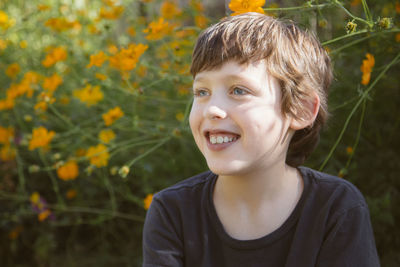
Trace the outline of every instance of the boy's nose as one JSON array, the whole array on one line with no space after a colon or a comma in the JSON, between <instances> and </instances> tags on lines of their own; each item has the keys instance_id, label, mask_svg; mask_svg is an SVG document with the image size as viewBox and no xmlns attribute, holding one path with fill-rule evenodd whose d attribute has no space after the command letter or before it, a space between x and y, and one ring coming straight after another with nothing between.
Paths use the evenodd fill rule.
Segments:
<instances>
[{"instance_id":1,"label":"boy's nose","mask_svg":"<svg viewBox=\"0 0 400 267\"><path fill-rule=\"evenodd\" d=\"M214 105L210 105L205 111L205 117L209 118L210 119L224 119L227 115L226 111Z\"/></svg>"}]
</instances>

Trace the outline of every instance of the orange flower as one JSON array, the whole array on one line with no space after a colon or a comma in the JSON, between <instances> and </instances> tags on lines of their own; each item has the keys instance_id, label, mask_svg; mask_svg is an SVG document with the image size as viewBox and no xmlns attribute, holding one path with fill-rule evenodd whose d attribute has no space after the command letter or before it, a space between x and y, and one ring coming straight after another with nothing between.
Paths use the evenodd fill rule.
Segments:
<instances>
[{"instance_id":1,"label":"orange flower","mask_svg":"<svg viewBox=\"0 0 400 267\"><path fill-rule=\"evenodd\" d=\"M109 58L110 66L115 68L123 72L125 71L129 71L135 68L139 59L140 56L146 51L148 47L147 45L139 44L130 44L127 49L122 49L113 56Z\"/></svg>"},{"instance_id":2,"label":"orange flower","mask_svg":"<svg viewBox=\"0 0 400 267\"><path fill-rule=\"evenodd\" d=\"M55 133L54 131L50 131L50 132L45 128L41 126L41 127L33 129L32 138L29 143L29 150L33 150L40 147L47 147L51 141L54 137Z\"/></svg>"},{"instance_id":3,"label":"orange flower","mask_svg":"<svg viewBox=\"0 0 400 267\"><path fill-rule=\"evenodd\" d=\"M110 126L111 125L117 120L123 116L124 114L120 107L118 107L118 106L114 108L109 110L107 113L102 114L102 117L104 121L106 126Z\"/></svg>"},{"instance_id":4,"label":"orange flower","mask_svg":"<svg viewBox=\"0 0 400 267\"><path fill-rule=\"evenodd\" d=\"M46 209L42 211L38 214L38 219L39 221L43 221L48 218L51 214L51 211L48 209Z\"/></svg>"},{"instance_id":5,"label":"orange flower","mask_svg":"<svg viewBox=\"0 0 400 267\"><path fill-rule=\"evenodd\" d=\"M150 206L153 199L153 194L148 194L144 200L144 209L147 210L148 210Z\"/></svg>"},{"instance_id":6,"label":"orange flower","mask_svg":"<svg viewBox=\"0 0 400 267\"><path fill-rule=\"evenodd\" d=\"M369 83L372 70L375 64L375 60L373 55L369 53L366 54L366 59L364 59L361 67L360 68L363 74L361 84L366 85Z\"/></svg>"},{"instance_id":7,"label":"orange flower","mask_svg":"<svg viewBox=\"0 0 400 267\"><path fill-rule=\"evenodd\" d=\"M102 51L99 52L99 53L90 56L90 63L85 67L87 68L91 68L93 66L101 67L102 65L107 59L108 58L106 54Z\"/></svg>"},{"instance_id":8,"label":"orange flower","mask_svg":"<svg viewBox=\"0 0 400 267\"><path fill-rule=\"evenodd\" d=\"M52 76L44 78L43 85L42 83L43 89L47 90L51 92L54 92L61 83L62 85L63 79L56 73L52 75Z\"/></svg>"},{"instance_id":9,"label":"orange flower","mask_svg":"<svg viewBox=\"0 0 400 267\"><path fill-rule=\"evenodd\" d=\"M6 72L6 75L13 79L13 78L17 77L16 76L20 71L20 67L18 63L12 63L14 64L10 64L7 68L5 74Z\"/></svg>"},{"instance_id":10,"label":"orange flower","mask_svg":"<svg viewBox=\"0 0 400 267\"><path fill-rule=\"evenodd\" d=\"M9 144L11 139L14 137L14 129L11 127L5 128L0 126L0 144Z\"/></svg>"},{"instance_id":11,"label":"orange flower","mask_svg":"<svg viewBox=\"0 0 400 267\"><path fill-rule=\"evenodd\" d=\"M22 232L23 228L20 224L19 226L16 227L11 231L10 232L8 236L9 236L9 239L13 240L17 239L21 232Z\"/></svg>"},{"instance_id":12,"label":"orange flower","mask_svg":"<svg viewBox=\"0 0 400 267\"><path fill-rule=\"evenodd\" d=\"M107 147L102 144L100 144L94 147L90 147L87 152L85 156L89 158L91 164L94 165L98 167L107 166L109 157L109 154L107 150Z\"/></svg>"},{"instance_id":13,"label":"orange flower","mask_svg":"<svg viewBox=\"0 0 400 267\"><path fill-rule=\"evenodd\" d=\"M99 19L108 19L113 20L118 19L123 12L124 11L124 7L122 6L115 6L110 9L106 9L103 7L101 7L99 17Z\"/></svg>"},{"instance_id":14,"label":"orange flower","mask_svg":"<svg viewBox=\"0 0 400 267\"><path fill-rule=\"evenodd\" d=\"M231 15L233 16L248 12L256 12L264 14L264 10L262 8L265 4L265 0L232 0L229 4L229 8L235 12Z\"/></svg>"},{"instance_id":15,"label":"orange flower","mask_svg":"<svg viewBox=\"0 0 400 267\"><path fill-rule=\"evenodd\" d=\"M77 191L75 189L71 189L67 191L66 194L65 193L67 199L72 199L76 197L77 195Z\"/></svg>"},{"instance_id":16,"label":"orange flower","mask_svg":"<svg viewBox=\"0 0 400 267\"><path fill-rule=\"evenodd\" d=\"M11 144L5 144L0 150L0 159L4 161L10 161L15 159L16 154L16 150L9 145Z\"/></svg>"},{"instance_id":17,"label":"orange flower","mask_svg":"<svg viewBox=\"0 0 400 267\"><path fill-rule=\"evenodd\" d=\"M161 17L156 21L151 22L147 28L142 31L146 33L148 34L144 37L148 40L159 40L170 34L173 28L170 24Z\"/></svg>"},{"instance_id":18,"label":"orange flower","mask_svg":"<svg viewBox=\"0 0 400 267\"><path fill-rule=\"evenodd\" d=\"M71 160L69 161L57 169L57 174L59 178L65 181L70 180L74 180L79 174L79 169L78 165L75 160Z\"/></svg>"},{"instance_id":19,"label":"orange flower","mask_svg":"<svg viewBox=\"0 0 400 267\"><path fill-rule=\"evenodd\" d=\"M352 7L359 5L361 2L361 0L352 0L350 4Z\"/></svg>"},{"instance_id":20,"label":"orange flower","mask_svg":"<svg viewBox=\"0 0 400 267\"><path fill-rule=\"evenodd\" d=\"M0 110L8 110L13 108L14 106L14 99L7 98L4 100L0 100Z\"/></svg>"},{"instance_id":21,"label":"orange flower","mask_svg":"<svg viewBox=\"0 0 400 267\"><path fill-rule=\"evenodd\" d=\"M181 11L179 7L177 7L176 3L171 1L166 1L164 2L163 2L160 9L161 11L161 16L167 19L171 19L181 14Z\"/></svg>"},{"instance_id":22,"label":"orange flower","mask_svg":"<svg viewBox=\"0 0 400 267\"><path fill-rule=\"evenodd\" d=\"M346 153L349 155L353 154L354 150L353 147L349 146L346 148Z\"/></svg>"},{"instance_id":23,"label":"orange flower","mask_svg":"<svg viewBox=\"0 0 400 267\"><path fill-rule=\"evenodd\" d=\"M42 65L48 68L49 67L60 61L62 61L66 60L67 56L67 52L64 48L60 47L56 47L56 48L51 49L49 53L47 54L45 58L42 62Z\"/></svg>"}]
</instances>

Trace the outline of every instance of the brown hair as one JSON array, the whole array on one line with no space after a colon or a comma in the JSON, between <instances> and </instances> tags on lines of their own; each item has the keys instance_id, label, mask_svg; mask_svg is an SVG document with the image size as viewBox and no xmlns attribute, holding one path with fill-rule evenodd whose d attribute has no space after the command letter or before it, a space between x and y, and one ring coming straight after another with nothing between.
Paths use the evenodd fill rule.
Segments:
<instances>
[{"instance_id":1,"label":"brown hair","mask_svg":"<svg viewBox=\"0 0 400 267\"><path fill-rule=\"evenodd\" d=\"M279 81L282 92L282 113L290 115L297 119L304 118L308 110L303 107L311 92L315 92L320 98L320 105L318 114L313 124L306 128L296 131L290 142L286 160L289 165L295 167L303 163L316 146L319 140L319 131L328 118L327 103L327 94L333 76L329 57L317 39L312 33L302 30L291 21L286 22L258 13L246 13L236 16L228 17L204 30L198 38L193 52L192 63L190 71L193 76L202 71L220 67L229 60L234 60L241 64L265 60L267 67L267 72Z\"/></svg>"}]
</instances>

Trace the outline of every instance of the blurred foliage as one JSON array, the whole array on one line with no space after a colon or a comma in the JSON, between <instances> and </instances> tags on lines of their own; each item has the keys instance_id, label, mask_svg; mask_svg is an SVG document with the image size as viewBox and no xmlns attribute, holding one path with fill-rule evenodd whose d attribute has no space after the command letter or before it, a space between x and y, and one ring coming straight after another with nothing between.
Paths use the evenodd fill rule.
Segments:
<instances>
[{"instance_id":1,"label":"blurred foliage","mask_svg":"<svg viewBox=\"0 0 400 267\"><path fill-rule=\"evenodd\" d=\"M0 261L1 266L141 266L141 232L145 214L153 193L208 168L192 140L187 120L191 102L189 65L194 41L201 30L226 14L209 19L207 9L197 0L182 1L132 0L85 0L41 1L1 0L0 7ZM331 89L329 104L332 116L322 136L319 146L306 165L340 176L353 182L364 193L369 205L382 266L400 266L400 229L396 228L400 220L399 155L399 78L400 38L399 21L400 1L336 1L268 1L262 8L242 5L244 1L236 0L232 12L242 12L249 8L275 16L293 19L316 33L332 57L335 69L335 81Z\"/></svg>"}]
</instances>

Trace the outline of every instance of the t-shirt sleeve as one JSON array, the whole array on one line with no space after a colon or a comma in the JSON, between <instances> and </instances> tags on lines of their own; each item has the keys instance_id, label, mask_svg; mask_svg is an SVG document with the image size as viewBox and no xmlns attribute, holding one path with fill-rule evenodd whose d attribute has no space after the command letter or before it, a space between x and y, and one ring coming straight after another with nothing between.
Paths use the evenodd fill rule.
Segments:
<instances>
[{"instance_id":1,"label":"t-shirt sleeve","mask_svg":"<svg viewBox=\"0 0 400 267\"><path fill-rule=\"evenodd\" d=\"M143 267L153 267L160 266L167 267L171 266L176 267L183 266L183 245L181 240L178 235L176 227L173 223L173 219L163 206L160 200L154 197L149 209L147 212L143 232Z\"/></svg>"},{"instance_id":2,"label":"t-shirt sleeve","mask_svg":"<svg viewBox=\"0 0 400 267\"><path fill-rule=\"evenodd\" d=\"M354 266L373 267L379 267L380 265L376 249L369 213L367 206L363 205L359 205L339 214L336 218L324 241L319 254L316 267L350 267Z\"/></svg>"}]
</instances>

